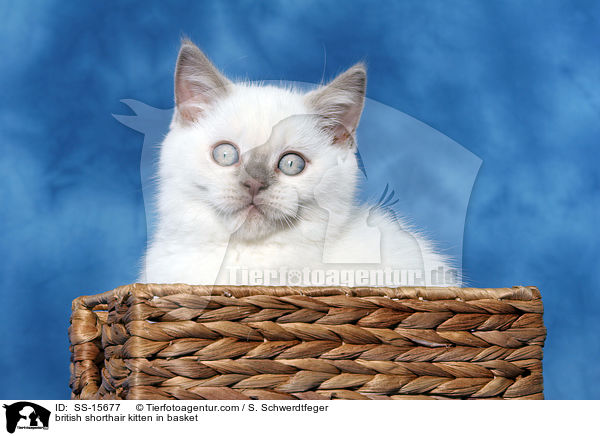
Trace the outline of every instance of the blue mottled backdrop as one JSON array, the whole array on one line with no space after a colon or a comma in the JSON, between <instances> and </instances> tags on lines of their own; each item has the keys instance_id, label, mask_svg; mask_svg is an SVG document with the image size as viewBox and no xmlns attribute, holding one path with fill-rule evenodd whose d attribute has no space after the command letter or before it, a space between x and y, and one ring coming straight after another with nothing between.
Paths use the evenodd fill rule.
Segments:
<instances>
[{"instance_id":1,"label":"blue mottled backdrop","mask_svg":"<svg viewBox=\"0 0 600 436\"><path fill-rule=\"evenodd\" d=\"M600 156L600 3L592 1L403 1L374 3L363 1L226 1L194 2L131 1L117 2L1 1L0 6L0 97L0 286L2 299L0 363L0 398L68 399L68 342L66 333L72 298L90 291L107 290L135 280L138 262L146 243L146 225L140 173L141 135L116 121L110 114L125 112L121 98L135 99L159 108L172 107L172 68L182 34L193 38L227 74L255 79L283 79L315 83L364 58L369 64L369 97L414 117L456 141L483 160L473 191L466 220L462 265L473 286L490 287L535 284L543 291L548 335L544 361L545 393L549 399L600 399L600 264L597 224L600 220L598 160Z\"/></svg>"}]
</instances>

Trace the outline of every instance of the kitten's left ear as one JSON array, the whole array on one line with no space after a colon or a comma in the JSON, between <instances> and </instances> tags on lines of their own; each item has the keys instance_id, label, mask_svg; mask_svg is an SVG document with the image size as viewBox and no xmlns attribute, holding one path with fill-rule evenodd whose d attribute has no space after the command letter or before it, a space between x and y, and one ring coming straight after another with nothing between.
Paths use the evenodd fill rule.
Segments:
<instances>
[{"instance_id":1,"label":"kitten's left ear","mask_svg":"<svg viewBox=\"0 0 600 436\"><path fill-rule=\"evenodd\" d=\"M175 95L178 117L182 122L188 122L197 119L210 105L217 98L227 93L231 82L219 72L199 48L188 39L184 39L176 62L175 81Z\"/></svg>"},{"instance_id":2,"label":"kitten's left ear","mask_svg":"<svg viewBox=\"0 0 600 436\"><path fill-rule=\"evenodd\" d=\"M345 144L354 135L363 109L366 90L366 68L364 63L360 62L338 76L329 84L309 93L307 97L307 102L323 119L325 127L333 132L334 143Z\"/></svg>"}]
</instances>

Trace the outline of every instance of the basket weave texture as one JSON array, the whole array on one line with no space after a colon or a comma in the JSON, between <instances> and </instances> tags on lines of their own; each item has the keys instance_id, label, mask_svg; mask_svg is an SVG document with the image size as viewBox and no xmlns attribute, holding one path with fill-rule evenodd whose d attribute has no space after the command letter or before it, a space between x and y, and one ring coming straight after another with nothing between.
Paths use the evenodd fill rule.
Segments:
<instances>
[{"instance_id":1,"label":"basket weave texture","mask_svg":"<svg viewBox=\"0 0 600 436\"><path fill-rule=\"evenodd\" d=\"M69 333L71 345L71 385L73 399L310 399L543 399L542 350L546 334L540 292L534 287L487 289L465 288L433 288L253 287L132 284L99 295L79 297L73 301Z\"/></svg>"}]
</instances>

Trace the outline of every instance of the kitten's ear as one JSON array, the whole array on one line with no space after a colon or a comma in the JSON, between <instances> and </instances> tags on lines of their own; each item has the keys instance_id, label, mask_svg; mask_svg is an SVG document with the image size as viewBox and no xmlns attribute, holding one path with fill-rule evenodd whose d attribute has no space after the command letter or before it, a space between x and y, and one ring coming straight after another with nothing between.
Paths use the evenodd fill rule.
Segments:
<instances>
[{"instance_id":1,"label":"kitten's ear","mask_svg":"<svg viewBox=\"0 0 600 436\"><path fill-rule=\"evenodd\" d=\"M326 128L332 130L334 138L334 143L342 144L351 139L355 132L363 109L366 90L366 68L363 62L356 64L337 77L329 84L309 93L307 97L308 104L322 117Z\"/></svg>"},{"instance_id":2,"label":"kitten's ear","mask_svg":"<svg viewBox=\"0 0 600 436\"><path fill-rule=\"evenodd\" d=\"M175 98L177 109L177 118L183 122L188 122L197 119L213 100L226 94L231 82L219 72L197 46L193 44L190 40L184 39L176 62L175 81Z\"/></svg>"}]
</instances>

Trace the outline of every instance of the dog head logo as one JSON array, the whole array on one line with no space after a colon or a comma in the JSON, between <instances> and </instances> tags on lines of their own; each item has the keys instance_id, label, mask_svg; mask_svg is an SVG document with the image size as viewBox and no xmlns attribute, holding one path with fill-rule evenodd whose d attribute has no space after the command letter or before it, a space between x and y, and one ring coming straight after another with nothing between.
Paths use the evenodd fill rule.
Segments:
<instances>
[{"instance_id":1,"label":"dog head logo","mask_svg":"<svg viewBox=\"0 0 600 436\"><path fill-rule=\"evenodd\" d=\"M6 428L9 433L13 433L17 428L22 429L48 429L49 421L51 412L48 410L34 403L24 401L2 406L6 409Z\"/></svg>"}]
</instances>

